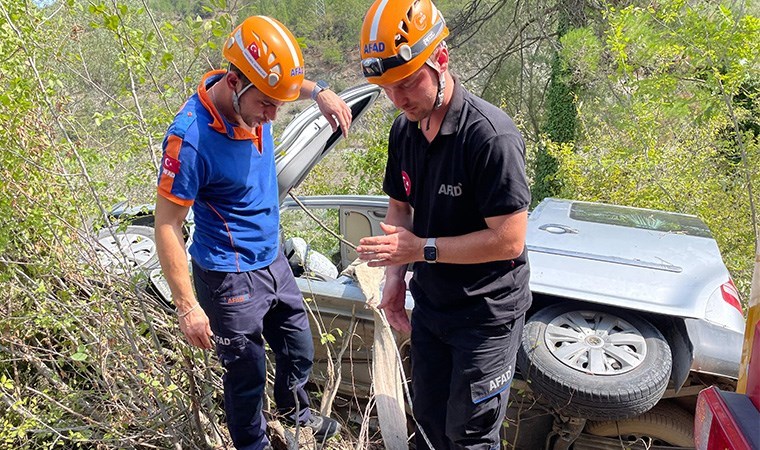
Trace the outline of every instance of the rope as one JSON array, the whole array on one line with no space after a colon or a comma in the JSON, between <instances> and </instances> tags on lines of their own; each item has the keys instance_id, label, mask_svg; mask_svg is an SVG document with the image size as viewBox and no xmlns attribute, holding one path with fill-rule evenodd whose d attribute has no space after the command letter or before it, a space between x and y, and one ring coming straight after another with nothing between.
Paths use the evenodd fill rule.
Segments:
<instances>
[{"instance_id":1,"label":"rope","mask_svg":"<svg viewBox=\"0 0 760 450\"><path fill-rule=\"evenodd\" d=\"M328 227L318 218L290 191L289 195L300 208L313 220L321 227L331 235L355 250L356 246L341 236L334 232ZM397 346L394 345L395 353L402 382L403 389L407 405L413 412L411 395L409 390L407 378L404 370L401 356ZM412 412L412 418L415 424L417 432L420 434L430 450L435 450L428 437ZM389 326L385 312L376 308L372 308L379 313L379 315L386 326Z\"/></svg>"}]
</instances>

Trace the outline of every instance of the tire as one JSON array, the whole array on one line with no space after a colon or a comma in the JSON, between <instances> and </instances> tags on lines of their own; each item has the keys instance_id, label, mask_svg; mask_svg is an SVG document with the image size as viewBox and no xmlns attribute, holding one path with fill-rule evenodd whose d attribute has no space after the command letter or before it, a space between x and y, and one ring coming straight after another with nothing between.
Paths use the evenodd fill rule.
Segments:
<instances>
[{"instance_id":1,"label":"tire","mask_svg":"<svg viewBox=\"0 0 760 450\"><path fill-rule=\"evenodd\" d=\"M585 432L598 436L619 438L625 444L632 445L637 441L650 446L668 446L694 448L694 416L686 411L674 405L665 403L657 405L649 411L641 415L632 418L615 421L589 421L586 426Z\"/></svg>"},{"instance_id":2,"label":"tire","mask_svg":"<svg viewBox=\"0 0 760 450\"><path fill-rule=\"evenodd\" d=\"M173 310L173 300L170 288L167 281L164 276L162 269L158 266L149 271L148 276L147 292L152 295L160 301L162 305Z\"/></svg>"},{"instance_id":3,"label":"tire","mask_svg":"<svg viewBox=\"0 0 760 450\"><path fill-rule=\"evenodd\" d=\"M617 420L637 416L651 409L661 398L668 384L672 365L671 351L664 337L654 326L636 314L626 312L624 320L619 312L599 307L579 309L577 305L560 305L543 308L527 320L518 352L518 363L522 373L536 396L545 400L562 415L597 420Z\"/></svg>"},{"instance_id":4,"label":"tire","mask_svg":"<svg viewBox=\"0 0 760 450\"><path fill-rule=\"evenodd\" d=\"M131 225L121 230L117 228L106 228L99 231L95 242L97 256L101 266L112 273L117 274L132 273L135 269L148 272L158 265L158 259L153 228L142 226Z\"/></svg>"}]
</instances>

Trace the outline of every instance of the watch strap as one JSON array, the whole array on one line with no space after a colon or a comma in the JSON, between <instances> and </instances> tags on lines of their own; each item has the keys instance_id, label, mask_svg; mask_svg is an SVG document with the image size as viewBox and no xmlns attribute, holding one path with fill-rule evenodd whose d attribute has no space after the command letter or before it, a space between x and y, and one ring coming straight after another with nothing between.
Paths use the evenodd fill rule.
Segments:
<instances>
[{"instance_id":1,"label":"watch strap","mask_svg":"<svg viewBox=\"0 0 760 450\"><path fill-rule=\"evenodd\" d=\"M315 101L316 101L317 97L322 91L327 90L329 89L329 85L326 81L322 80L317 80L319 81L316 81L315 85L311 93L311 99Z\"/></svg>"}]
</instances>

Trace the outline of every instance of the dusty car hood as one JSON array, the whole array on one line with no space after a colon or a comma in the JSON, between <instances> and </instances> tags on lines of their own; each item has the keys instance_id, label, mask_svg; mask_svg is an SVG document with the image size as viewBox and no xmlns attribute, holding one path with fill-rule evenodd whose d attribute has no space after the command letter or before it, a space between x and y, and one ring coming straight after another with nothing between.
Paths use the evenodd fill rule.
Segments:
<instances>
[{"instance_id":1,"label":"dusty car hood","mask_svg":"<svg viewBox=\"0 0 760 450\"><path fill-rule=\"evenodd\" d=\"M694 216L642 209L554 199L545 199L529 216L527 239L531 269L531 291L670 315L704 319L707 299L730 277L722 261L718 247L705 225Z\"/></svg>"}]
</instances>

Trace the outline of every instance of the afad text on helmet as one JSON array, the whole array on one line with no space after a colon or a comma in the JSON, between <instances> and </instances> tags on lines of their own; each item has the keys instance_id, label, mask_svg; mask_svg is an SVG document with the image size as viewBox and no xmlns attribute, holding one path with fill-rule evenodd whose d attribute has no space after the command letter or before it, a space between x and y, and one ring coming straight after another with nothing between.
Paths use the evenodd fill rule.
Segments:
<instances>
[{"instance_id":1,"label":"afad text on helmet","mask_svg":"<svg viewBox=\"0 0 760 450\"><path fill-rule=\"evenodd\" d=\"M365 54L374 53L379 53L384 51L385 49L385 43L383 42L374 41L366 44L365 44L364 48L364 52Z\"/></svg>"},{"instance_id":2,"label":"afad text on helmet","mask_svg":"<svg viewBox=\"0 0 760 450\"><path fill-rule=\"evenodd\" d=\"M302 66L299 66L292 69L291 68L290 75L291 77L294 76L300 75L304 73L304 70Z\"/></svg>"}]
</instances>

